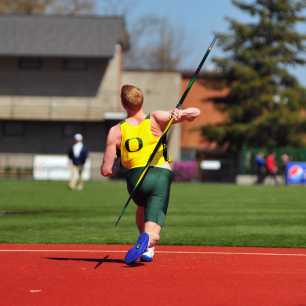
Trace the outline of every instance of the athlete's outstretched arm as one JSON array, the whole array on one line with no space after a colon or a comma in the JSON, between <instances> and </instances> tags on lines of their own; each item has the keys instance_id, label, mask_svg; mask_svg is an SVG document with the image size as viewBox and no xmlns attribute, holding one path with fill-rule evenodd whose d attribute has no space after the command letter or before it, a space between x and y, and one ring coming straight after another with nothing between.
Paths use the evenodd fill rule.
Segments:
<instances>
[{"instance_id":1,"label":"athlete's outstretched arm","mask_svg":"<svg viewBox=\"0 0 306 306\"><path fill-rule=\"evenodd\" d=\"M200 114L200 109L199 109L195 107L188 107L190 108L180 109L176 108L170 111L156 111L152 113L153 118L160 124L163 125L167 123L172 117L173 119L173 123L179 123L185 121L191 121L198 117Z\"/></svg>"},{"instance_id":2,"label":"athlete's outstretched arm","mask_svg":"<svg viewBox=\"0 0 306 306\"><path fill-rule=\"evenodd\" d=\"M109 132L107 137L106 146L100 171L101 171L101 175L106 176L111 176L114 163L117 156L116 155L116 150L120 145L121 138L121 134L119 125L116 125L111 128Z\"/></svg>"}]
</instances>

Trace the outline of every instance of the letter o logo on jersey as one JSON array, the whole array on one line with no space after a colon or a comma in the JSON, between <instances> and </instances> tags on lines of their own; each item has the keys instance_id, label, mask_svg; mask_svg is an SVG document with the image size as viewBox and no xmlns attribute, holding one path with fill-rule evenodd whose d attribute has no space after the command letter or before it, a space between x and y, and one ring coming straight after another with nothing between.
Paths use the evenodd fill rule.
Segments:
<instances>
[{"instance_id":1,"label":"letter o logo on jersey","mask_svg":"<svg viewBox=\"0 0 306 306\"><path fill-rule=\"evenodd\" d=\"M141 138L137 137L135 138L131 138L126 140L125 143L125 147L128 152L136 152L142 149L143 145L143 142Z\"/></svg>"}]
</instances>

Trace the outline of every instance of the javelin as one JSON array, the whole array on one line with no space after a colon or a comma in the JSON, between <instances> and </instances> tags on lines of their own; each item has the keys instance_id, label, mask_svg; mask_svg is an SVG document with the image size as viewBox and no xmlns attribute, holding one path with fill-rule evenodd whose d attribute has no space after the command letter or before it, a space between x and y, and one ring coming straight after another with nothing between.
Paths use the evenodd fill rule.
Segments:
<instances>
[{"instance_id":1,"label":"javelin","mask_svg":"<svg viewBox=\"0 0 306 306\"><path fill-rule=\"evenodd\" d=\"M137 181L137 182L131 192L128 199L123 207L119 216L115 223L115 226L117 226L127 207L132 198L136 192L138 188L144 179L149 169L150 165L163 141L166 137L169 130L173 123L174 119L172 118L171 118L159 139L144 168ZM182 105L191 88L193 84L197 79L200 71L205 61L213 47L218 37L214 37L214 38L209 46L202 59L200 63L189 82L186 89L185 90L176 106L176 108L180 108Z\"/></svg>"}]
</instances>

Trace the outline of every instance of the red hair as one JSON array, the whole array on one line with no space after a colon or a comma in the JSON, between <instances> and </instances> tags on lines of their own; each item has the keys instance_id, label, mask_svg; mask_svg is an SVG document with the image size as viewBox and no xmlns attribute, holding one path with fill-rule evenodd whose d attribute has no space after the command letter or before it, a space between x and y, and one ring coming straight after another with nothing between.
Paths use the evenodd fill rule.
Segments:
<instances>
[{"instance_id":1,"label":"red hair","mask_svg":"<svg viewBox=\"0 0 306 306\"><path fill-rule=\"evenodd\" d=\"M141 90L135 86L131 85L123 85L121 89L121 100L122 104L125 109L136 110L140 109L142 107L143 103L143 94Z\"/></svg>"}]
</instances>

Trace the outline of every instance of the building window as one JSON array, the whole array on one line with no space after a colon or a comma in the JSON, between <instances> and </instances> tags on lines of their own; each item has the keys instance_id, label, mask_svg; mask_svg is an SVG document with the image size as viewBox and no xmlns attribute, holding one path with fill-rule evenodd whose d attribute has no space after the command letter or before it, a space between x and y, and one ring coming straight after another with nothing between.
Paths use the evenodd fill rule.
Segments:
<instances>
[{"instance_id":1,"label":"building window","mask_svg":"<svg viewBox=\"0 0 306 306\"><path fill-rule=\"evenodd\" d=\"M43 62L41 58L20 58L18 61L18 65L19 69L24 70L39 70L42 68Z\"/></svg>"},{"instance_id":2,"label":"building window","mask_svg":"<svg viewBox=\"0 0 306 306\"><path fill-rule=\"evenodd\" d=\"M25 132L25 128L23 123L13 122L7 122L3 124L3 135L5 136L9 136L20 137L24 136Z\"/></svg>"},{"instance_id":3,"label":"building window","mask_svg":"<svg viewBox=\"0 0 306 306\"><path fill-rule=\"evenodd\" d=\"M80 71L87 70L88 68L88 63L86 60L78 59L65 59L63 62L63 68L64 70L75 71Z\"/></svg>"}]
</instances>

